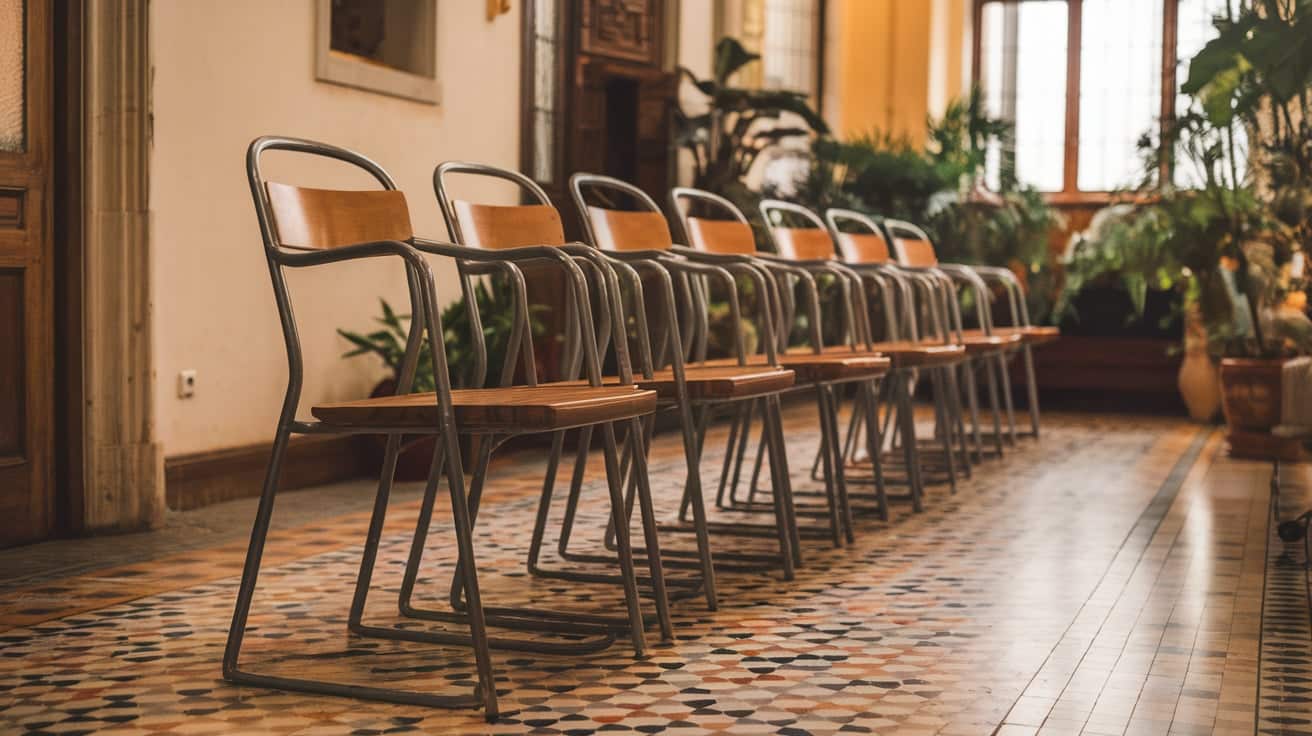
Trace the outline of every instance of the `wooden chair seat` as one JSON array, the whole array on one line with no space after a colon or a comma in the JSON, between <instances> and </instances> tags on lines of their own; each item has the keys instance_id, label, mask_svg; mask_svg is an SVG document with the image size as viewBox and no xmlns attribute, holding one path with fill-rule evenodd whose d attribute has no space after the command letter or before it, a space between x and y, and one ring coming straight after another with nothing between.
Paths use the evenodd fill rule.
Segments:
<instances>
[{"instance_id":1,"label":"wooden chair seat","mask_svg":"<svg viewBox=\"0 0 1312 736\"><path fill-rule=\"evenodd\" d=\"M1015 333L998 333L986 335L981 332L963 332L961 343L965 348L967 353L971 356L992 353L996 353L1008 349L1020 346L1022 342L1021 334Z\"/></svg>"},{"instance_id":2,"label":"wooden chair seat","mask_svg":"<svg viewBox=\"0 0 1312 736\"><path fill-rule=\"evenodd\" d=\"M689 398L695 400L736 400L784 390L792 387L797 379L793 371L783 368L773 368L763 363L740 367L735 359L686 365L685 378ZM675 378L671 368L655 371L651 380L636 374L633 381L639 388L656 392L660 401L673 401L677 395ZM560 385L585 386L587 381L570 381ZM605 383L612 386L619 381L617 377L607 377Z\"/></svg>"},{"instance_id":3,"label":"wooden chair seat","mask_svg":"<svg viewBox=\"0 0 1312 736\"><path fill-rule=\"evenodd\" d=\"M895 368L928 367L947 365L961 361L966 355L966 348L961 345L951 345L940 343L924 343L905 341L873 342L870 348L871 352L885 355L891 358ZM833 346L825 348L825 353L850 353L851 349L846 346Z\"/></svg>"},{"instance_id":4,"label":"wooden chair seat","mask_svg":"<svg viewBox=\"0 0 1312 736\"><path fill-rule=\"evenodd\" d=\"M792 387L798 378L794 372L785 367L775 368L764 364L741 366L735 360L721 364L695 364L686 366L685 377L689 398L724 400L746 398L781 391ZM656 391L662 399L673 399L675 395L675 383L672 369L665 369L654 373L652 380L636 376L634 381L642 388Z\"/></svg>"},{"instance_id":5,"label":"wooden chair seat","mask_svg":"<svg viewBox=\"0 0 1312 736\"><path fill-rule=\"evenodd\" d=\"M995 327L993 331L994 335L1018 335L1023 343L1029 345L1041 345L1056 341L1060 336L1060 328L1053 326L1044 326L1033 325L1029 326L1017 326ZM977 334L982 334L981 330L966 330L964 334L968 335Z\"/></svg>"},{"instance_id":6,"label":"wooden chair seat","mask_svg":"<svg viewBox=\"0 0 1312 736\"><path fill-rule=\"evenodd\" d=\"M814 383L876 378L887 374L891 368L892 362L890 358L880 353L858 352L851 351L844 348L817 354L805 349L795 349L779 356L780 365L795 371L799 377L799 382Z\"/></svg>"},{"instance_id":7,"label":"wooden chair seat","mask_svg":"<svg viewBox=\"0 0 1312 736\"><path fill-rule=\"evenodd\" d=\"M451 394L456 421L460 432L523 433L549 431L627 419L652 413L656 407L657 395L655 391L617 385L598 387L557 383L537 386L519 386L504 388L452 390ZM311 411L316 418L328 424L355 427L435 427L439 421L434 393L429 392L399 396L388 396L314 406Z\"/></svg>"},{"instance_id":8,"label":"wooden chair seat","mask_svg":"<svg viewBox=\"0 0 1312 736\"><path fill-rule=\"evenodd\" d=\"M820 355L801 349L777 356L781 367L794 373L798 384L811 384L821 382L847 381L876 378L886 374L891 369L891 361L888 357L873 353L845 351L841 354L827 352ZM738 363L736 357L710 360L705 365L709 367L734 366ZM765 366L767 361L766 356L759 354L747 357L749 364Z\"/></svg>"}]
</instances>

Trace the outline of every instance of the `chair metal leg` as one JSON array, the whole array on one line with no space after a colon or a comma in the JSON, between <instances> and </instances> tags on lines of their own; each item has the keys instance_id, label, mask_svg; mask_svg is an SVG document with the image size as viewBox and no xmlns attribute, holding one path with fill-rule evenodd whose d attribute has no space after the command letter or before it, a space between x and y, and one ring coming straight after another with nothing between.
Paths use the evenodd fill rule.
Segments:
<instances>
[{"instance_id":1,"label":"chair metal leg","mask_svg":"<svg viewBox=\"0 0 1312 736\"><path fill-rule=\"evenodd\" d=\"M1026 376L1026 382L1028 406L1030 416L1031 432L1033 437L1038 438L1040 434L1040 415L1036 376L1033 360L1032 345L1023 345L1022 354Z\"/></svg>"},{"instance_id":2,"label":"chair metal leg","mask_svg":"<svg viewBox=\"0 0 1312 736\"><path fill-rule=\"evenodd\" d=\"M696 414L696 444L694 450L694 456L697 460L697 467L700 468L700 460L704 446L705 436L709 428L709 422L710 416L708 407L704 406L698 407ZM687 514L692 503L692 483L686 482L681 497L678 517L681 522L687 522ZM698 478L696 486L698 494L700 495L700 488L699 471L689 476ZM681 421L685 420L681 415Z\"/></svg>"},{"instance_id":3,"label":"chair metal leg","mask_svg":"<svg viewBox=\"0 0 1312 736\"><path fill-rule=\"evenodd\" d=\"M947 385L946 392L946 400L951 420L952 427L957 441L957 449L964 477L970 480L973 471L971 458L968 450L963 406L957 371L954 367L946 367L942 372Z\"/></svg>"},{"instance_id":4,"label":"chair metal leg","mask_svg":"<svg viewBox=\"0 0 1312 736\"><path fill-rule=\"evenodd\" d=\"M710 545L708 524L700 474L701 461L704 448L704 430L707 413L703 410L702 421L703 431L700 436L692 432L693 413L686 400L679 403L681 434L687 466L687 476L685 482L685 494L691 503L698 553L702 566L701 574L703 578L708 610L714 611L718 609L718 601L713 558ZM750 407L743 415L744 422L741 434L745 441L750 423ZM733 448L732 441L726 452L726 470L728 466L728 454ZM722 475L720 489L724 487Z\"/></svg>"},{"instance_id":5,"label":"chair metal leg","mask_svg":"<svg viewBox=\"0 0 1312 736\"><path fill-rule=\"evenodd\" d=\"M1001 424L1001 416L996 371L994 362L986 358L982 361L984 365L993 423L993 437L996 452L998 457L1002 457L1004 453L1003 444L1003 434Z\"/></svg>"},{"instance_id":6,"label":"chair metal leg","mask_svg":"<svg viewBox=\"0 0 1312 736\"><path fill-rule=\"evenodd\" d=\"M829 404L826 394L826 388L818 383L814 388L816 400L818 419L821 428L820 439L820 449L823 459L825 494L833 547L837 548L842 546L843 541L842 522L840 515L838 492L841 464L836 468L833 459L838 443L830 440L830 427Z\"/></svg>"},{"instance_id":7,"label":"chair metal leg","mask_svg":"<svg viewBox=\"0 0 1312 736\"><path fill-rule=\"evenodd\" d=\"M832 477L836 490L836 503L843 528L845 541L850 544L855 542L853 517L847 488L846 475L838 426L839 401L836 388L832 386L823 386L822 400L826 407L827 421L821 444L827 444L834 471ZM854 401L854 413L858 411L858 404Z\"/></svg>"},{"instance_id":8,"label":"chair metal leg","mask_svg":"<svg viewBox=\"0 0 1312 736\"><path fill-rule=\"evenodd\" d=\"M412 601L413 591L416 584L434 508L437 490L446 456L439 448L435 453L434 462L435 466L427 480L406 565L398 598L398 607L401 614L409 616L413 610Z\"/></svg>"},{"instance_id":9,"label":"chair metal leg","mask_svg":"<svg viewBox=\"0 0 1312 736\"><path fill-rule=\"evenodd\" d=\"M628 444L631 449L634 475L637 481L637 492L646 553L653 597L662 638L665 642L673 640L672 624L659 544L657 523L648 474L645 434L639 419L630 419ZM703 557L703 586L707 591L709 609L715 611L715 593L712 564L710 556L709 538L704 523L698 526L698 545ZM705 514L698 473L694 470L692 477L696 484L694 516ZM624 524L629 524L629 517L626 512Z\"/></svg>"},{"instance_id":10,"label":"chair metal leg","mask_svg":"<svg viewBox=\"0 0 1312 736\"><path fill-rule=\"evenodd\" d=\"M487 640L489 648L547 654L587 654L604 650L614 643L616 630L626 630L630 623L613 617L540 609L501 606L488 608L482 613L489 624L526 632L587 636L585 640L568 642L514 638L491 637ZM413 619L453 623L467 622L470 612L470 601L464 580L466 573L463 560L458 560L448 595L449 611L416 608L407 597L401 613ZM475 519L481 502L481 495L492 453L496 445L493 437L480 437L475 479L466 501L471 520ZM433 641L444 634L374 628L368 633L386 638L420 641ZM407 565L407 576L416 576L422 558L422 544L417 550L412 546L411 558Z\"/></svg>"},{"instance_id":11,"label":"chair metal leg","mask_svg":"<svg viewBox=\"0 0 1312 736\"><path fill-rule=\"evenodd\" d=\"M744 426L750 426L750 420L747 415L750 410L751 402L740 402L735 405L730 423L729 434L723 459L721 474L718 483L715 503L717 508L724 508L725 500L725 493L730 477L736 478L735 458L739 456L737 449L740 430L745 434ZM741 460L737 463L740 467Z\"/></svg>"},{"instance_id":12,"label":"chair metal leg","mask_svg":"<svg viewBox=\"0 0 1312 736\"><path fill-rule=\"evenodd\" d=\"M967 361L962 363L960 368L961 376L961 381L964 385L970 416L972 440L974 449L973 454L973 460L977 463L982 461L983 457L982 443L980 429L979 405L975 374L971 362Z\"/></svg>"},{"instance_id":13,"label":"chair metal leg","mask_svg":"<svg viewBox=\"0 0 1312 736\"><path fill-rule=\"evenodd\" d=\"M578 506L583 478L585 472L588 451L590 447L593 428L589 426L579 429L577 452L565 511L565 515L558 544L558 553L563 559L567 555L568 545L574 524Z\"/></svg>"},{"instance_id":14,"label":"chair metal leg","mask_svg":"<svg viewBox=\"0 0 1312 736\"><path fill-rule=\"evenodd\" d=\"M950 417L946 403L946 388L942 369L935 369L933 373L933 391L935 410L935 435L942 447L950 493L956 493L956 461L953 440L954 425Z\"/></svg>"},{"instance_id":15,"label":"chair metal leg","mask_svg":"<svg viewBox=\"0 0 1312 736\"><path fill-rule=\"evenodd\" d=\"M735 498L736 490L740 486L741 473L751 439L751 434L750 430L759 400L751 400L738 403L743 407L743 422L739 434L737 447L734 451L734 465L731 479L728 486L730 499Z\"/></svg>"},{"instance_id":16,"label":"chair metal leg","mask_svg":"<svg viewBox=\"0 0 1312 736\"><path fill-rule=\"evenodd\" d=\"M558 431L552 434L552 442L548 457L548 465L545 473L527 560L527 569L530 574L538 574L541 548L544 542L546 528L560 460L563 451L564 431Z\"/></svg>"},{"instance_id":17,"label":"chair metal leg","mask_svg":"<svg viewBox=\"0 0 1312 736\"><path fill-rule=\"evenodd\" d=\"M470 695L443 695L309 679L258 674L239 668L239 657L271 519L277 484L290 433L285 420L277 431L255 520L223 658L223 678L232 683L285 690L442 708L471 708L483 704L487 721L494 721L498 715L494 679L475 575L467 575L466 584L472 594L469 637L452 636L451 642L473 646L479 683ZM370 577L381 531L381 522L394 469L400 437L389 436L379 490L361 569L362 578ZM473 560L473 546L463 503L453 504L454 525L461 556ZM363 608L364 596L358 583L350 617L358 621L357 611ZM459 471L449 473L453 488L461 481ZM294 413L295 401L289 403Z\"/></svg>"},{"instance_id":18,"label":"chair metal leg","mask_svg":"<svg viewBox=\"0 0 1312 736\"><path fill-rule=\"evenodd\" d=\"M1010 375L1007 365L1007 356L1005 352L1000 352L996 358L1000 375L1005 410L1008 430L1007 439L1009 445L1015 446L1016 437L1015 414Z\"/></svg>"},{"instance_id":19,"label":"chair metal leg","mask_svg":"<svg viewBox=\"0 0 1312 736\"><path fill-rule=\"evenodd\" d=\"M894 380L894 395L898 416L898 432L901 437L914 511L923 511L923 481L921 476L919 454L917 445L914 414L908 386L904 376L896 376Z\"/></svg>"},{"instance_id":20,"label":"chair metal leg","mask_svg":"<svg viewBox=\"0 0 1312 736\"><path fill-rule=\"evenodd\" d=\"M797 533L796 522L791 513L792 499L790 480L786 457L786 451L782 441L781 427L782 419L778 395L765 398L762 415L763 436L767 441L773 491L771 495L774 506L784 580L791 581L795 576L794 566L800 563L800 537Z\"/></svg>"},{"instance_id":21,"label":"chair metal leg","mask_svg":"<svg viewBox=\"0 0 1312 736\"><path fill-rule=\"evenodd\" d=\"M876 381L862 386L858 395L863 397L866 431L867 453L871 459L878 506L878 513L882 521L889 521L889 505L882 466L883 438L880 433L879 398L882 391L883 382ZM854 407L854 414L858 413Z\"/></svg>"},{"instance_id":22,"label":"chair metal leg","mask_svg":"<svg viewBox=\"0 0 1312 736\"><path fill-rule=\"evenodd\" d=\"M607 481L610 496L612 517L616 526L616 542L630 626L630 633L635 652L640 656L645 653L644 621L642 617L634 563L630 542L628 520L624 518L623 480L618 461L614 428L611 423L602 425ZM658 566L652 583L657 583L660 573ZM659 565L659 555L656 561Z\"/></svg>"}]
</instances>

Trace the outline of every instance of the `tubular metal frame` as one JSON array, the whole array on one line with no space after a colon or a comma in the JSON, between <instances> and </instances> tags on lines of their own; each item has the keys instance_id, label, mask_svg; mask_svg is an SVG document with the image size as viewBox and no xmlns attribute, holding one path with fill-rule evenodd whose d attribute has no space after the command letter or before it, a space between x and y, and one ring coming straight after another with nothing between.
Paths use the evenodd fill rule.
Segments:
<instances>
[{"instance_id":1,"label":"tubular metal frame","mask_svg":"<svg viewBox=\"0 0 1312 736\"><path fill-rule=\"evenodd\" d=\"M836 264L783 261L758 252L751 257L708 253L691 248L679 248L679 252L693 259L749 263L767 276L770 289L761 296L775 308L780 329L775 332L775 351L788 350L788 326L797 307L793 292L794 280L803 287L803 307L808 315L810 348L818 355L824 352L818 293L814 276L824 274L835 278L842 291L843 324L853 352L861 352L860 342L869 347L864 308L852 310L853 298L864 306L864 291L851 289L853 275ZM795 508L794 514L828 517L830 538L835 546L854 541L854 527L837 425L839 406L837 385L857 382L857 406L877 417L878 380L856 379L849 381L821 381L795 386L794 391L814 390L821 429L821 442L817 450L825 470L823 478L826 509ZM751 404L741 407L730 428L730 439L717 496L717 507L730 510L759 510L755 497L762 466L762 441L759 446L746 500L737 495L744 457L750 441L754 408ZM670 195L671 207L686 238L689 230L686 204L698 200L740 223L747 224L746 217L730 201L711 193L689 188L675 188ZM887 519L887 500L883 490L882 470L876 472L878 512ZM877 447L878 435L871 434L871 447ZM809 536L820 536L823 532L816 528Z\"/></svg>"},{"instance_id":2,"label":"tubular metal frame","mask_svg":"<svg viewBox=\"0 0 1312 736\"><path fill-rule=\"evenodd\" d=\"M675 378L676 398L665 409L679 411L688 472L679 511L680 525L662 525L661 530L697 533L704 580L714 580L708 573L709 532L761 536L771 533L779 539L780 551L777 557L753 553L723 552L716 557L732 562L723 569L760 569L762 564L782 566L784 579L792 579L794 566L800 563L799 535L790 499L792 489L785 484L774 497L775 524L771 527L710 522L706 517L699 466L710 412L718 405L777 401L778 395L738 400L688 399L687 368L706 359L708 320L705 300L708 295L706 278L725 285L732 319L742 318L734 274L742 275L764 286L761 274L739 264L701 264L664 250L604 251L607 257L655 277L661 290L663 315L662 335L652 346L657 357L652 368L668 363ZM662 214L654 201L642 191L621 180L598 175L576 174L571 178L571 191L583 219L584 231L595 248L601 250L583 188L607 189L624 194L647 211ZM773 344L773 324L769 308L759 313L766 349L767 366L779 367ZM633 292L639 305L633 309L639 325L639 345L649 339L641 279L633 279ZM734 340L738 365L748 365L741 333ZM771 464L787 464L781 447L770 441ZM687 300L675 300L675 278ZM703 536L707 538L707 553L700 553ZM687 306L677 314L675 304ZM687 515L690 509L693 517L690 524ZM693 321L692 329L681 328ZM772 433L782 437L781 429Z\"/></svg>"},{"instance_id":3,"label":"tubular metal frame","mask_svg":"<svg viewBox=\"0 0 1312 736\"><path fill-rule=\"evenodd\" d=\"M962 340L962 320L951 277L938 269L913 269L891 260L887 263L866 265L862 268L874 269L915 285L922 303L930 303L933 315L924 331L913 320L910 326L911 339L935 339L950 344ZM954 382L964 390L970 418L970 436L973 441L973 454L966 451L964 421L959 424L961 451L966 461L963 465L966 476L970 475L971 461L979 461L984 456L979 425L979 402L974 375L976 358L968 357L959 366L959 376L953 371ZM825 220L833 237L841 243L841 221L853 223L866 233L876 235L889 247L890 258L898 258L891 235L868 215L857 211L834 208L826 212ZM992 364L984 359L986 380L995 432L996 452L1000 455L1002 451L1001 430L1002 412ZM927 234L907 222L904 227L929 242ZM988 324L989 314L985 312L978 315L981 321ZM914 303L915 296L907 294L907 303ZM960 403L959 391L955 402Z\"/></svg>"},{"instance_id":4,"label":"tubular metal frame","mask_svg":"<svg viewBox=\"0 0 1312 736\"><path fill-rule=\"evenodd\" d=\"M913 270L921 270L941 275L948 302L958 311L957 286L972 291L975 297L976 317L985 336L993 336L992 296L984 280L971 268L959 265L938 263L933 267L916 269L903 263L901 267ZM1007 348L981 356L991 399L1000 386L1003 406L1007 423L1007 432L1004 436L999 418L995 415L993 436L996 455L1002 457L1004 440L1014 447L1016 436L1013 400L1006 362ZM894 219L885 219L882 224L885 237L893 246L899 260L904 262L905 256L897 232L902 231L933 246L933 241L924 230L913 223Z\"/></svg>"},{"instance_id":5,"label":"tubular metal frame","mask_svg":"<svg viewBox=\"0 0 1312 736\"><path fill-rule=\"evenodd\" d=\"M620 567L619 575L549 570L538 565L537 549L544 532L566 430L552 432L552 443L527 563L529 572L540 577L622 584L629 611L628 619L527 608L488 608L497 625L530 632L586 634L628 631L638 654L645 650L642 633L647 621L640 613L638 581L629 537L630 507L624 500L625 476L638 487L648 572L645 582L654 601L661 637L668 641L673 635L646 465L647 456L639 418L626 420L625 459L632 458L632 473L621 465L614 424L602 423L603 450L612 509L611 520ZM590 385L602 386L601 359L613 330L622 330L624 322L614 270L591 254L554 245L527 246L492 250L416 239L416 247L423 252L457 259L467 303L473 301L473 276L499 263L555 263L567 275L565 377L573 381L583 369ZM517 184L545 203L547 195L533 182L517 172L469 162L445 162L434 168L433 187L452 239L467 242L447 195L445 177L453 173L493 177ZM516 306L511 341L517 338L527 383L537 385L523 273L515 268L511 282ZM423 518L431 512L435 489L427 488L412 548L412 560L400 598L401 609L416 617L449 621L450 613L417 609L411 601L415 573L426 528ZM481 320L476 309L470 312L476 356L481 355L476 376L485 376L486 353ZM634 383L627 351L621 340L616 350L621 385ZM594 320L589 299L589 284L581 267L589 269L602 319ZM592 426L579 428L580 464L591 441ZM451 605L458 611L463 609L458 578L451 586ZM471 508L477 513L482 483L471 486ZM513 364L502 369L501 384L509 386L514 374ZM573 650L578 654L597 650L599 643L585 642ZM574 496L582 486L582 465L574 476ZM480 471L485 471L491 454L480 458Z\"/></svg>"},{"instance_id":6,"label":"tubular metal frame","mask_svg":"<svg viewBox=\"0 0 1312 736\"><path fill-rule=\"evenodd\" d=\"M288 383L256 514L222 663L223 678L238 684L444 708L484 706L486 720L495 721L498 711L486 623L479 593L469 509L466 502L445 354L438 347L442 333L432 270L427 262L408 244L397 241L379 241L324 250L304 251L283 248L278 242L260 164L262 153L273 150L295 152L337 160L367 171L384 190L396 190L395 184L383 169L368 158L341 148L302 139L269 136L255 139L246 151L247 175L262 236L288 359ZM429 486L434 486L444 467L451 495L453 524L460 559L471 561L459 570L466 593L468 636L447 632L422 632L364 625L361 620L382 531L402 433L426 433L422 428L351 428L295 419L304 377L302 349L284 269L308 267L374 257L398 257L405 265L413 318L398 381L397 394L408 393L414 378L419 353L425 333L429 335L436 383L435 401L440 422L426 432L437 436L440 444L430 471ZM473 647L478 681L471 696L446 695L256 673L240 667L240 654L271 520L281 466L291 434L376 433L387 434L382 471L348 620L348 629L356 635ZM443 456L454 458L442 464Z\"/></svg>"},{"instance_id":7,"label":"tubular metal frame","mask_svg":"<svg viewBox=\"0 0 1312 736\"><path fill-rule=\"evenodd\" d=\"M933 380L936 418L936 433L946 468L946 479L954 492L957 471L956 450L951 443L958 434L961 414L954 373L949 369L931 368L929 374ZM908 470L916 468L915 478L908 472L908 483L913 483L912 498L916 502L921 495L924 481L921 474L927 458L920 453L919 443L914 440L914 417L908 388L904 399L891 401L890 411L896 410L899 420L892 435L895 449L899 436L913 438L902 443ZM879 290L886 307L892 303L887 285L881 281L882 273L854 268L849 264L838 265L836 253L828 260L814 263L832 268L840 268L849 276L852 291L858 295L856 302L868 347L872 338L871 311L865 300L867 285L875 285ZM786 217L791 217L824 234L836 252L838 239L818 214L798 204L767 198L760 203L760 209L771 237L778 244L775 231ZM882 440L872 447L867 447L867 455L871 458L876 484L880 485L879 476L883 473L875 462L882 454ZM864 416L854 412L851 425L879 428L878 413ZM937 326L942 320L942 316L933 300L926 300L932 322ZM912 330L916 322L913 300L907 299L905 311ZM919 371L897 371L909 386L915 384ZM844 443L844 450L856 448L855 438L850 431ZM885 314L886 331L896 330L895 321ZM844 452L844 464L850 456Z\"/></svg>"}]
</instances>

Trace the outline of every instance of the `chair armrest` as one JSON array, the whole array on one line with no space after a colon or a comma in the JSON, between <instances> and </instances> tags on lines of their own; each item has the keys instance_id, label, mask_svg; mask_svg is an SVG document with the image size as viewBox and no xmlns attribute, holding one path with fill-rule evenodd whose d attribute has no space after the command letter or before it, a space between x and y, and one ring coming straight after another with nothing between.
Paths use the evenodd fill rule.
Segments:
<instances>
[{"instance_id":1,"label":"chair armrest","mask_svg":"<svg viewBox=\"0 0 1312 736\"><path fill-rule=\"evenodd\" d=\"M1007 290L1013 326L1030 326L1031 322L1023 286L1013 271L1007 268L992 266L972 266L971 268L986 281L1000 284Z\"/></svg>"},{"instance_id":2,"label":"chair armrest","mask_svg":"<svg viewBox=\"0 0 1312 736\"><path fill-rule=\"evenodd\" d=\"M487 263L496 262L510 262L553 261L562 266L568 276L572 300L577 311L583 342L585 365L589 385L602 386L602 378L593 317L589 302L587 282L574 257L556 246L527 246L494 250L487 250L427 239L415 236L413 240L416 248L423 252L453 258L458 260Z\"/></svg>"},{"instance_id":3,"label":"chair armrest","mask_svg":"<svg viewBox=\"0 0 1312 736\"><path fill-rule=\"evenodd\" d=\"M991 301L989 289L985 281L973 268L958 264L939 264L936 269L955 281L971 289L975 294L976 310L977 318L985 335L991 335L993 330L991 310Z\"/></svg>"},{"instance_id":4,"label":"chair armrest","mask_svg":"<svg viewBox=\"0 0 1312 736\"><path fill-rule=\"evenodd\" d=\"M439 408L443 430L450 432L454 429L454 416L450 411L450 384L436 294L435 279L431 266L421 253L407 243L388 240L349 245L328 250L296 251L280 248L268 250L270 261L281 267L302 268L372 258L392 256L401 258L405 262L412 317L405 352L397 378L397 395L408 393L413 383L423 342L423 333L427 331L436 387L435 402ZM300 344L288 302L282 309L284 334L287 343L289 364L289 398L298 395L303 368ZM300 431L315 432L321 423L294 421L295 399L293 404L284 407L284 413ZM276 290L279 301L291 299L280 286ZM448 411L440 412L444 404Z\"/></svg>"}]
</instances>

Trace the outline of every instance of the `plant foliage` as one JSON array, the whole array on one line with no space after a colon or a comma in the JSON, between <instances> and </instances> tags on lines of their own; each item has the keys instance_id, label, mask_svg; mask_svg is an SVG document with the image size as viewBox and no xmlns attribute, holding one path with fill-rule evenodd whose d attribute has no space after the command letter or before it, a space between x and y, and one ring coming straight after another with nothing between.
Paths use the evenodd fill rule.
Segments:
<instances>
[{"instance_id":1,"label":"plant foliage","mask_svg":"<svg viewBox=\"0 0 1312 736\"><path fill-rule=\"evenodd\" d=\"M499 367L508 359L508 342L514 326L514 301L513 290L508 280L493 276L475 283L474 293L483 327L488 366ZM397 313L386 300L380 299L382 315L374 319L380 328L366 334L340 329L336 331L354 347L342 357L352 357L365 354L376 355L390 371L392 380L397 380L404 357L411 315ZM448 369L455 387L470 387L474 382L475 355L469 311L465 300L456 300L443 310L441 316ZM412 392L435 391L435 379L429 341L425 333L418 361ZM530 306L529 325L534 336L541 335L544 328L538 316L544 307ZM494 386L499 379L499 371L489 370L483 382L483 386Z\"/></svg>"}]
</instances>

